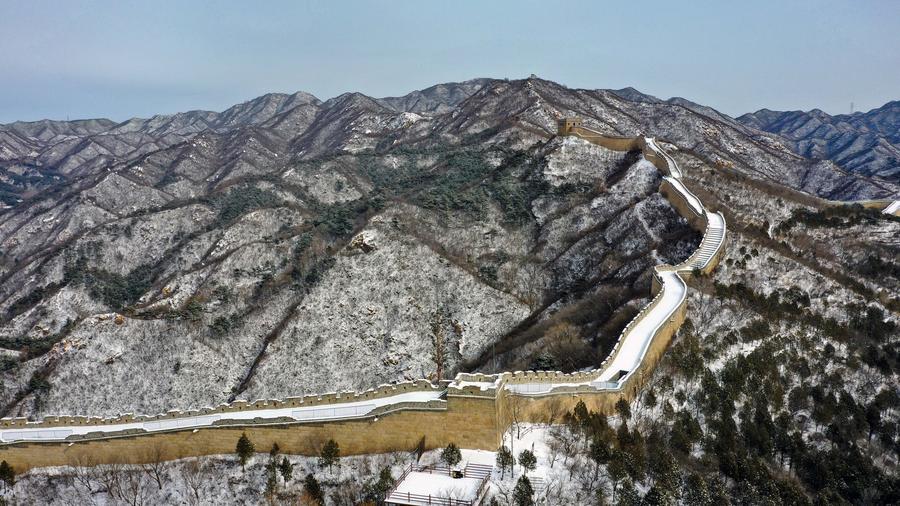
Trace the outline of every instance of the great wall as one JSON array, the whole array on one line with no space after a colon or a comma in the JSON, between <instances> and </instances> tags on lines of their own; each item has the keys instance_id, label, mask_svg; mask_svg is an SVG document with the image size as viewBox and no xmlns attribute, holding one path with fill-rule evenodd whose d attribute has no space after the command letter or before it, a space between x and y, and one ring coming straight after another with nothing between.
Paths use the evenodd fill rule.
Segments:
<instances>
[{"instance_id":1,"label":"great wall","mask_svg":"<svg viewBox=\"0 0 900 506\"><path fill-rule=\"evenodd\" d=\"M0 460L5 460L19 473L34 467L112 463L137 463L233 452L238 438L245 431L258 448L267 448L277 442L283 453L314 455L328 438L338 441L344 455L374 453L446 446L451 441L464 448L495 450L500 444L503 434L513 421L550 422L582 401L592 410L610 413L620 397L630 401L637 395L686 316L687 281L693 276L709 274L723 256L727 225L722 214L708 211L682 182L682 172L675 161L652 137L613 137L585 128L578 118L560 119L557 134L575 136L608 149L621 152L639 150L664 176L659 189L681 216L704 236L698 249L682 264L655 266L652 278L652 299L624 329L611 352L598 369L568 374L550 371L507 372L493 375L459 373L452 381L435 384L426 380L387 385L361 393L347 392L273 400L237 401L219 406L153 416L123 415L111 418L72 416L49 416L35 423L22 418L0 420Z\"/></svg>"}]
</instances>

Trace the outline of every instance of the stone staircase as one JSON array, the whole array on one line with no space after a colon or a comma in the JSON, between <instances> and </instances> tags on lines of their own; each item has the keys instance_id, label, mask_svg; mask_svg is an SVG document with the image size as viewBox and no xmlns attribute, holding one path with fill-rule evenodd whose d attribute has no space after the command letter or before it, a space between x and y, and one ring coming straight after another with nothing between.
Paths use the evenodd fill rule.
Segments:
<instances>
[{"instance_id":1,"label":"stone staircase","mask_svg":"<svg viewBox=\"0 0 900 506\"><path fill-rule=\"evenodd\" d=\"M720 220L720 215L709 213L709 227L701 242L696 255L688 262L687 267L691 269L700 269L705 267L713 256L718 252L725 233L725 229L724 220Z\"/></svg>"}]
</instances>

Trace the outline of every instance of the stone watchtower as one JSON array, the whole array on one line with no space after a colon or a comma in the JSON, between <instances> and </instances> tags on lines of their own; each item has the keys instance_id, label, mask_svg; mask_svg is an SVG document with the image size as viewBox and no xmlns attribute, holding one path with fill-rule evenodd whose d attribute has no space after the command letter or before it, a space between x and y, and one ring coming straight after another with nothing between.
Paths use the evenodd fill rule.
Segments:
<instances>
[{"instance_id":1,"label":"stone watchtower","mask_svg":"<svg viewBox=\"0 0 900 506\"><path fill-rule=\"evenodd\" d=\"M582 128L582 119L575 117L566 117L558 120L558 135L563 136L567 135L571 132L573 128Z\"/></svg>"}]
</instances>

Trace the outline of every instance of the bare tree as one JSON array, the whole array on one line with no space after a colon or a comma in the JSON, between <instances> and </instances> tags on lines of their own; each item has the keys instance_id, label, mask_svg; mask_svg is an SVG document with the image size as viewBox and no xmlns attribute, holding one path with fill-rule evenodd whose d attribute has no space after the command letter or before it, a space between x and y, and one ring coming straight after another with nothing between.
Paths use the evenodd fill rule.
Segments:
<instances>
[{"instance_id":1,"label":"bare tree","mask_svg":"<svg viewBox=\"0 0 900 506\"><path fill-rule=\"evenodd\" d=\"M708 329L713 319L719 312L717 305L713 304L714 296L714 288L712 278L708 276L700 276L692 279L692 283L697 289L695 293L697 293L698 303L691 307L693 317L697 319L698 329Z\"/></svg>"},{"instance_id":2,"label":"bare tree","mask_svg":"<svg viewBox=\"0 0 900 506\"><path fill-rule=\"evenodd\" d=\"M567 484L556 478L550 478L546 483L542 496L546 504L565 504L566 500L564 496L564 492Z\"/></svg>"},{"instance_id":3,"label":"bare tree","mask_svg":"<svg viewBox=\"0 0 900 506\"><path fill-rule=\"evenodd\" d=\"M519 287L522 299L527 303L531 310L535 310L542 304L546 287L546 282L542 267L537 262L527 258L523 258L520 262L519 269Z\"/></svg>"},{"instance_id":4,"label":"bare tree","mask_svg":"<svg viewBox=\"0 0 900 506\"><path fill-rule=\"evenodd\" d=\"M581 338L579 328L567 322L560 322L550 327L545 334L546 346L557 366L566 370L573 370L579 368L586 362L590 363L593 359L593 349Z\"/></svg>"},{"instance_id":5,"label":"bare tree","mask_svg":"<svg viewBox=\"0 0 900 506\"><path fill-rule=\"evenodd\" d=\"M515 431L515 438L518 439L521 437L521 420L525 406L525 400L522 396L507 394L506 396L507 404L507 408L511 417L512 424L511 426Z\"/></svg>"},{"instance_id":6,"label":"bare tree","mask_svg":"<svg viewBox=\"0 0 900 506\"><path fill-rule=\"evenodd\" d=\"M161 443L156 443L147 450L144 456L145 463L140 466L145 474L156 482L159 490L162 490L162 484L165 467L164 461L165 455L165 449Z\"/></svg>"},{"instance_id":7,"label":"bare tree","mask_svg":"<svg viewBox=\"0 0 900 506\"><path fill-rule=\"evenodd\" d=\"M551 469L553 468L560 455L563 451L560 442L554 439L547 440L547 444L549 452L549 457L548 461L550 465Z\"/></svg>"},{"instance_id":8,"label":"bare tree","mask_svg":"<svg viewBox=\"0 0 900 506\"><path fill-rule=\"evenodd\" d=\"M74 488L78 491L79 487L84 489L84 497L92 504L96 504L94 497L94 489L95 471L93 466L96 464L93 458L84 454L77 454L69 459L69 465L72 469L72 475Z\"/></svg>"},{"instance_id":9,"label":"bare tree","mask_svg":"<svg viewBox=\"0 0 900 506\"><path fill-rule=\"evenodd\" d=\"M555 396L546 401L544 410L546 422L548 426L553 426L556 422L560 420L565 412L562 399L557 396Z\"/></svg>"},{"instance_id":10,"label":"bare tree","mask_svg":"<svg viewBox=\"0 0 900 506\"><path fill-rule=\"evenodd\" d=\"M580 460L574 460L571 469L573 479L580 484L580 489L591 495L593 495L599 484L600 486L601 475L595 471L594 466L588 465Z\"/></svg>"},{"instance_id":11,"label":"bare tree","mask_svg":"<svg viewBox=\"0 0 900 506\"><path fill-rule=\"evenodd\" d=\"M147 488L144 481L144 473L140 470L132 470L123 472L120 482L121 483L120 492L124 501L132 506L143 506L147 501Z\"/></svg>"},{"instance_id":12,"label":"bare tree","mask_svg":"<svg viewBox=\"0 0 900 506\"><path fill-rule=\"evenodd\" d=\"M432 354L432 360L436 367L436 379L439 383L443 378L444 371L448 357L447 340L444 325L445 319L442 310L436 310L433 314L430 326L431 332L431 339L433 347Z\"/></svg>"},{"instance_id":13,"label":"bare tree","mask_svg":"<svg viewBox=\"0 0 900 506\"><path fill-rule=\"evenodd\" d=\"M568 427L562 425L551 427L549 432L550 442L558 445L564 457L564 465L567 465L569 457L573 454L577 445L577 440Z\"/></svg>"},{"instance_id":14,"label":"bare tree","mask_svg":"<svg viewBox=\"0 0 900 506\"><path fill-rule=\"evenodd\" d=\"M191 492L189 499L192 504L201 504L200 490L207 474L207 468L197 457L186 460L179 468L180 479Z\"/></svg>"},{"instance_id":15,"label":"bare tree","mask_svg":"<svg viewBox=\"0 0 900 506\"><path fill-rule=\"evenodd\" d=\"M124 499L123 488L123 480L126 469L124 464L117 462L100 465L93 468L95 472L95 478L101 485L102 489L110 499Z\"/></svg>"}]
</instances>

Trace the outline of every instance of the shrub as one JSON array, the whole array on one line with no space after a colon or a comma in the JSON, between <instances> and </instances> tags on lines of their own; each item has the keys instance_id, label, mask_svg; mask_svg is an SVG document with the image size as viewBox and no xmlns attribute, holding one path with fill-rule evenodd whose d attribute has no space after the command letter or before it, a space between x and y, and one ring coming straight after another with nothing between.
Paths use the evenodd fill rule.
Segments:
<instances>
[{"instance_id":1,"label":"shrub","mask_svg":"<svg viewBox=\"0 0 900 506\"><path fill-rule=\"evenodd\" d=\"M217 316L209 326L211 336L215 338L219 338L223 336L233 329L241 324L242 319L239 314L233 314L229 316Z\"/></svg>"},{"instance_id":2,"label":"shrub","mask_svg":"<svg viewBox=\"0 0 900 506\"><path fill-rule=\"evenodd\" d=\"M461 453L459 449L455 444L451 442L441 453L441 460L446 463L449 467L453 467L461 461Z\"/></svg>"},{"instance_id":3,"label":"shrub","mask_svg":"<svg viewBox=\"0 0 900 506\"><path fill-rule=\"evenodd\" d=\"M275 206L278 202L277 197L269 191L260 189L254 186L246 186L239 188L233 188L224 195L220 195L214 198L213 204L219 209L219 213L217 223L218 226L228 224L247 212L257 209Z\"/></svg>"}]
</instances>

